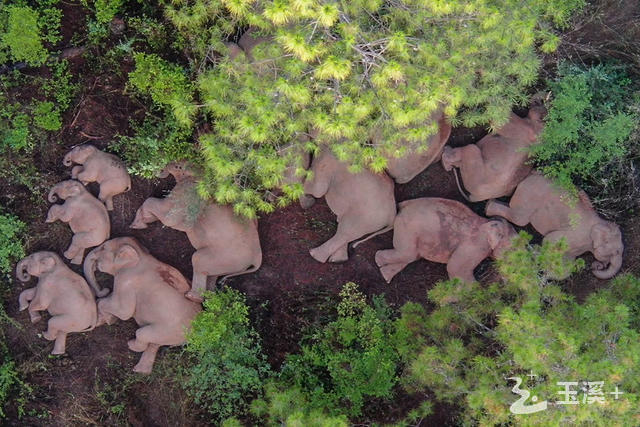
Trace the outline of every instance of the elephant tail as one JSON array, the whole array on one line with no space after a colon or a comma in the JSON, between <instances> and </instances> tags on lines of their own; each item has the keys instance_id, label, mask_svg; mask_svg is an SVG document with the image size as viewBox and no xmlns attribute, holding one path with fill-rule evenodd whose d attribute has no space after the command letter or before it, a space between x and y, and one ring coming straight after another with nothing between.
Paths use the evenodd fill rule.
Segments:
<instances>
[{"instance_id":1,"label":"elephant tail","mask_svg":"<svg viewBox=\"0 0 640 427\"><path fill-rule=\"evenodd\" d=\"M471 202L470 198L462 187L460 182L459 171L457 168L453 168L454 174L454 175L458 189L460 193L466 201Z\"/></svg>"},{"instance_id":2,"label":"elephant tail","mask_svg":"<svg viewBox=\"0 0 640 427\"><path fill-rule=\"evenodd\" d=\"M220 283L223 283L229 278L241 275L252 273L256 271L260 268L262 261L262 254L260 251L259 255L250 268L247 269L241 272L226 275L220 278Z\"/></svg>"},{"instance_id":3,"label":"elephant tail","mask_svg":"<svg viewBox=\"0 0 640 427\"><path fill-rule=\"evenodd\" d=\"M390 225L376 232L370 234L366 237L360 240L354 242L352 245L353 248L357 247L360 244L376 236L384 233L393 229L393 224Z\"/></svg>"}]
</instances>

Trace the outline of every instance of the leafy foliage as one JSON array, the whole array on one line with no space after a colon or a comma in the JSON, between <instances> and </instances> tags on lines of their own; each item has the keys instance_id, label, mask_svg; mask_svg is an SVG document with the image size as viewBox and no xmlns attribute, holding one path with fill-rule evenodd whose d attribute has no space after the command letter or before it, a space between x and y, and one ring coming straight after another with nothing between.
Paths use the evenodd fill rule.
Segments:
<instances>
[{"instance_id":1,"label":"leafy foliage","mask_svg":"<svg viewBox=\"0 0 640 427\"><path fill-rule=\"evenodd\" d=\"M216 421L235 415L240 415L246 411L246 401L250 395L258 393L261 389L263 380L269 373L269 367L262 353L258 335L249 325L248 312L244 297L241 293L230 288L226 288L215 293L206 294L204 309L192 323L191 330L188 335L186 350L194 356L195 363L191 369L190 376L185 387L198 403L204 407Z\"/></svg>"},{"instance_id":2,"label":"leafy foliage","mask_svg":"<svg viewBox=\"0 0 640 427\"><path fill-rule=\"evenodd\" d=\"M554 50L559 41L551 25L565 25L573 12L583 6L583 0L526 2L526 8L514 0L441 2L406 0L331 2L315 0L294 1L284 0L198 0L187 2L173 0L166 3L165 15L178 31L177 45L187 54L192 70L187 80L178 68L151 56L136 56L137 69L131 76L139 90L150 95L156 103L166 105L180 123L191 127L198 112L216 125L199 139L206 171L200 187L201 196L236 205L238 212L248 216L273 210L271 189L283 186L284 170L297 167L299 151L314 150L318 144L329 144L340 160L350 162L354 171L367 167L381 172L389 155L400 156L412 148L424 149L429 136L438 131L430 116L442 108L454 124L498 126L506 121L512 105L526 102L526 87L536 80L539 66L536 45L545 52ZM229 41L236 40L250 26L257 37L264 37L264 42L231 60ZM299 190L286 187L278 203L284 204L299 196ZM312 129L316 138L310 145L307 139Z\"/></svg>"},{"instance_id":3,"label":"leafy foliage","mask_svg":"<svg viewBox=\"0 0 640 427\"><path fill-rule=\"evenodd\" d=\"M25 253L23 243L24 241L23 234L27 226L16 217L10 214L0 213L0 272L7 277L13 270L13 265L16 261L25 257Z\"/></svg>"},{"instance_id":4,"label":"leafy foliage","mask_svg":"<svg viewBox=\"0 0 640 427\"><path fill-rule=\"evenodd\" d=\"M487 425L503 424L526 425L549 425L593 423L597 425L632 425L640 414L638 392L640 388L638 377L639 332L635 327L638 321L634 303L640 292L640 281L632 276L623 276L613 281L609 288L593 293L584 304L578 304L555 284L544 279L548 274L539 275L551 260L562 260L563 246L526 247L527 237L522 235L510 259L499 266L506 279L504 283L483 287L477 284L458 295L455 303L450 302L451 291L456 287L448 282L441 283L429 292L430 299L438 306L430 315L415 315L415 309L403 312L403 318L411 314L415 332L427 343L418 351L404 380L408 388L428 387L435 392L437 398L461 406L461 423ZM512 383L504 380L513 376L525 378L523 386L541 401L558 402L559 381L605 381L604 393L618 385L625 393L618 400L605 393L606 404L549 405L548 409L525 417L511 415L508 408L519 397L511 392ZM532 371L538 376L536 380L527 380L526 375ZM629 297L632 305L628 306L622 296ZM561 268L575 269L572 264Z\"/></svg>"},{"instance_id":5,"label":"leafy foliage","mask_svg":"<svg viewBox=\"0 0 640 427\"><path fill-rule=\"evenodd\" d=\"M554 97L546 119L545 127L541 135L541 143L533 147L533 153L543 172L566 187L571 188L574 181L594 183L599 186L597 193L609 190L606 183L616 183L629 172L623 165L625 157L637 150L633 135L640 119L639 96L633 89L632 82L622 67L602 64L586 68L564 63L559 69L558 78L549 84Z\"/></svg>"},{"instance_id":6,"label":"leafy foliage","mask_svg":"<svg viewBox=\"0 0 640 427\"><path fill-rule=\"evenodd\" d=\"M341 414L358 416L366 399L374 397L389 398L397 378L398 356L390 342L394 325L390 317L392 312L381 297L375 297L372 305L368 305L363 294L359 292L355 284L347 282L341 294L342 300L338 307L338 318L321 329L302 344L301 353L289 356L281 370L280 379L290 386L289 392L296 390L305 395L310 409L321 411L327 410L334 415Z\"/></svg>"}]
</instances>

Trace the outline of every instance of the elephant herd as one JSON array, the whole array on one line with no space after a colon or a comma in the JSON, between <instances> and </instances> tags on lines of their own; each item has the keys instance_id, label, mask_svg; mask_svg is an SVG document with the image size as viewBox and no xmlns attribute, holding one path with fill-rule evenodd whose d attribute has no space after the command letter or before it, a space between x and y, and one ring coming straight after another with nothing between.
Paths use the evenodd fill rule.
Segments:
<instances>
[{"instance_id":1,"label":"elephant herd","mask_svg":"<svg viewBox=\"0 0 640 427\"><path fill-rule=\"evenodd\" d=\"M516 233L512 225L523 226L530 224L548 241L567 240L567 257L572 258L591 251L596 259L591 268L595 276L602 279L612 278L622 266L623 242L618 226L598 216L585 193L579 190L577 199L529 166L527 149L536 142L543 127L544 107L533 106L525 119L513 114L506 125L476 143L454 149L446 145L451 129L441 112L434 116L440 130L430 138L428 150L396 159L390 156L387 173L352 172L325 147L305 156L309 178L287 177L302 182L306 195L300 199L304 209L312 205L315 199L323 197L338 220L336 235L308 252L317 262L347 262L349 247L393 229L393 248L377 251L374 259L387 283L414 260L422 259L446 264L449 277L472 283L474 268L487 257L501 257ZM137 211L130 228L141 229L155 221L184 232L196 250L192 257L193 273L191 284L178 270L156 259L133 237L111 238L108 211L113 209L112 197L131 189L131 181L123 161L88 144L73 148L64 158L64 165L73 167L70 180L59 183L49 193L49 202L65 201L50 208L46 222L61 221L68 223L74 235L64 257L74 264L83 264L84 278L70 269L56 253L44 251L31 254L17 264L17 276L22 282L38 276L38 284L19 295L20 310L28 309L32 323L40 320L39 311L48 310L51 316L44 337L55 342L52 354L64 354L67 332L84 332L101 325L134 318L139 327L127 346L133 351L143 353L133 371L150 373L159 346L183 344L191 321L199 311L207 282L256 271L261 266L262 256L257 221L237 217L231 207L198 199L195 175L186 163L171 163L159 176L173 175L177 184L166 198L148 198ZM486 219L458 201L426 197L395 203L394 182L405 183L439 159L446 171L453 171L463 194L471 202L486 201ZM96 269L113 276L112 290L100 288L95 277ZM97 200L84 186L96 181L101 189ZM494 200L512 195L509 204ZM93 248L84 258L85 249Z\"/></svg>"}]
</instances>

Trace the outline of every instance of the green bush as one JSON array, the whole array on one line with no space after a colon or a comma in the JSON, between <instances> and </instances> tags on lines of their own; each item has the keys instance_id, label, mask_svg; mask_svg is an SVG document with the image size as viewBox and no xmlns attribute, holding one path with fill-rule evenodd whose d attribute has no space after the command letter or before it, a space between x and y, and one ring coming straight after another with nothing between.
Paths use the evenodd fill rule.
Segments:
<instances>
[{"instance_id":1,"label":"green bush","mask_svg":"<svg viewBox=\"0 0 640 427\"><path fill-rule=\"evenodd\" d=\"M541 143L533 147L533 155L543 172L569 189L573 183L596 185L594 193L615 194L614 188L630 172L624 165L626 156L638 153L636 132L640 118L640 98L623 67L601 64L586 68L565 63L559 67L557 79L548 83L553 97L540 139Z\"/></svg>"},{"instance_id":2,"label":"green bush","mask_svg":"<svg viewBox=\"0 0 640 427\"><path fill-rule=\"evenodd\" d=\"M123 155L129 167L131 173L147 178L152 178L170 162L176 160L192 160L196 162L197 156L194 146L190 141L191 137L191 131L181 126L170 116L159 118L150 114L142 123L133 125L134 137L122 136L111 146Z\"/></svg>"},{"instance_id":3,"label":"green bush","mask_svg":"<svg viewBox=\"0 0 640 427\"><path fill-rule=\"evenodd\" d=\"M391 317L391 311L382 297L374 297L372 306L367 304L363 295L354 283L347 283L341 293L342 300L338 306L338 318L319 330L301 344L301 353L288 356L279 376L288 389L298 390L305 395L311 410L328 411L333 415L359 416L366 400L372 398L390 398L397 379L399 357L391 343L394 327Z\"/></svg>"},{"instance_id":4,"label":"green bush","mask_svg":"<svg viewBox=\"0 0 640 427\"><path fill-rule=\"evenodd\" d=\"M468 0L454 2L394 1L361 1L337 2L284 0L192 1L173 0L166 2L165 15L177 31L177 46L189 58L190 74L185 76L179 67L146 55L136 55L137 68L131 77L135 87L169 109L179 122L192 127L197 118L213 121L216 125L199 139L205 171L199 188L202 196L235 205L237 212L249 217L275 209L269 190L283 186L282 175L287 167L298 165L297 151L284 148L315 149L317 144L329 144L339 159L350 162L354 171L367 167L379 172L386 166L386 155L404 155L411 147L424 148L427 140L437 129L430 116L442 107L454 124L498 126L506 121L513 104L524 104L528 97L526 88L536 81L540 64L538 51L552 52L560 41L551 26L565 26L572 14L583 6L584 0L538 2L507 0L492 2ZM225 57L229 49L223 42L237 39L249 26L257 29L256 35L271 38L253 50L251 59L241 55L232 61ZM299 188L286 187L277 204L285 204L300 195ZM312 129L320 132L311 146L303 138Z\"/></svg>"},{"instance_id":5,"label":"green bush","mask_svg":"<svg viewBox=\"0 0 640 427\"><path fill-rule=\"evenodd\" d=\"M241 293L230 288L225 288L214 293L208 293L204 302L204 309L193 322L187 338L187 352L193 355L195 363L191 369L185 387L189 394L217 421L233 416L241 416L248 408L247 402L261 391L263 380L268 376L270 369L261 350L259 337L249 324L248 311L244 297Z\"/></svg>"},{"instance_id":6,"label":"green bush","mask_svg":"<svg viewBox=\"0 0 640 427\"><path fill-rule=\"evenodd\" d=\"M3 275L8 276L13 272L15 262L25 257L24 244L24 233L26 229L26 225L16 217L10 214L0 213L0 271Z\"/></svg>"},{"instance_id":7,"label":"green bush","mask_svg":"<svg viewBox=\"0 0 640 427\"><path fill-rule=\"evenodd\" d=\"M640 296L640 279L627 275L612 281L609 287L595 292L581 305L547 278L554 273L542 273L550 262L555 270L564 250L563 245L528 246L526 237L521 236L510 259L499 265L506 282L483 287L477 283L463 293L451 293L460 288L449 282L440 283L429 292L429 297L438 307L428 315L416 315L416 310L410 310L411 317L404 322L427 343L418 350L403 381L409 390L432 389L437 399L456 405L460 411L457 423L469 425L635 425L640 414L640 333L637 329L638 319L637 301ZM577 381L582 388L585 381L604 381L603 391L606 404L583 404L584 393L577 385L579 405L550 404L546 410L528 415L512 415L508 408L520 397L511 392L514 382L506 378L515 376L525 379L521 389L529 390L538 402L564 400L557 393L564 389L556 382ZM617 400L609 394L617 385L624 393ZM561 269L575 269L576 265L568 264ZM535 379L526 376L532 372L536 375ZM525 405L534 403L530 398Z\"/></svg>"}]
</instances>

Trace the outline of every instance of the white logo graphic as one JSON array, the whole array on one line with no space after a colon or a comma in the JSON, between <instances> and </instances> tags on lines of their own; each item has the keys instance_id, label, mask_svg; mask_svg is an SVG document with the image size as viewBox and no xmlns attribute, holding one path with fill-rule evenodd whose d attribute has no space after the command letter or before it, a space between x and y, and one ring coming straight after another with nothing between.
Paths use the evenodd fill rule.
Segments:
<instances>
[{"instance_id":1,"label":"white logo graphic","mask_svg":"<svg viewBox=\"0 0 640 427\"><path fill-rule=\"evenodd\" d=\"M547 401L543 401L532 405L525 406L525 403L530 396L530 392L527 390L522 390L519 388L522 383L522 377L509 377L509 379L516 381L515 385L512 389L513 392L521 396L519 399L510 406L510 411L515 414L529 414L539 412L547 409ZM533 396L531 399L534 403L538 400L537 396Z\"/></svg>"}]
</instances>

